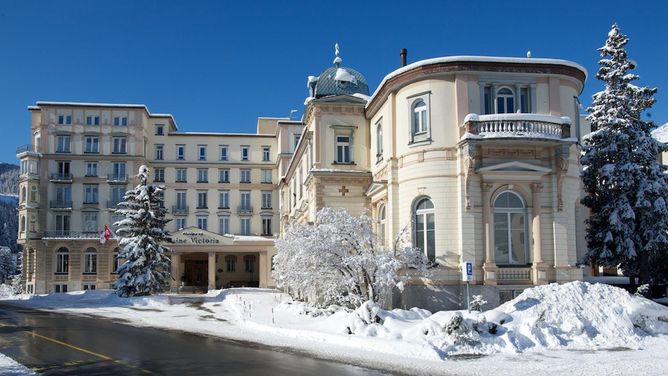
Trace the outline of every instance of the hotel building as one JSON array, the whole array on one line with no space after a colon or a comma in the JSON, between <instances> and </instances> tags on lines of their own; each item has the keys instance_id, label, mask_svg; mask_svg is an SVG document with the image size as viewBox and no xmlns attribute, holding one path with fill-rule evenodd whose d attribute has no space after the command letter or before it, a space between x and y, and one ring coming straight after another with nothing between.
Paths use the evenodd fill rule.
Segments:
<instances>
[{"instance_id":1,"label":"hotel building","mask_svg":"<svg viewBox=\"0 0 668 376\"><path fill-rule=\"evenodd\" d=\"M398 306L451 307L461 304L460 264L465 260L474 263L474 290L484 293L492 303L510 298L526 286L582 279L582 270L575 266L585 250L584 231L585 209L578 203L582 193L579 177L578 139L589 130L579 120L577 96L582 92L587 73L578 63L554 59L459 56L430 59L406 65L404 52L400 68L388 74L371 95L364 75L343 65L338 53L332 66L308 80L308 94L302 119L260 118L254 134L180 132L172 115L150 113L144 105L39 102L30 108L32 143L16 151L21 163L19 242L25 247L24 268L28 291L38 293L93 288L108 288L114 280L116 241L99 244L99 230L117 219L114 210L124 191L135 183L133 176L141 163L149 165L154 182L166 185L165 204L173 221L167 226L173 235L173 289L191 290L232 286L271 286L271 256L275 253L273 240L292 221L311 221L321 207L345 208L355 215L365 213L373 217L379 238L388 248L402 231L409 231L414 245L422 249L434 265L430 279L415 279L393 303Z\"/></svg>"}]
</instances>

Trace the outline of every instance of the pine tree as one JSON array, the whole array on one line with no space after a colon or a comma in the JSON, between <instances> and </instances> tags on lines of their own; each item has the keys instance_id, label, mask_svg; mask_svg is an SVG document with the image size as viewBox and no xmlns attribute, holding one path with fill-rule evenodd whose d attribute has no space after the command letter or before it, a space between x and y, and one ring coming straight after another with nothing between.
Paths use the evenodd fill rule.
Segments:
<instances>
[{"instance_id":1,"label":"pine tree","mask_svg":"<svg viewBox=\"0 0 668 376\"><path fill-rule=\"evenodd\" d=\"M169 234L164 230L165 224L170 221L165 218L165 211L160 193L164 191L164 186L153 186L147 184L149 172L147 166L141 166L137 176L140 182L135 188L125 193L124 202L120 203L118 213L126 217L115 224L118 228L115 233L120 238L119 243L122 249L118 257L126 261L118 268L118 279L114 286L118 295L122 297L148 295L163 292L169 283L171 262L168 256L169 250L161 244L169 240Z\"/></svg>"},{"instance_id":2,"label":"pine tree","mask_svg":"<svg viewBox=\"0 0 668 376\"><path fill-rule=\"evenodd\" d=\"M640 77L628 71L635 69L635 63L629 59L625 49L628 39L615 23L610 31L605 45L598 49L602 57L596 77L605 83L605 90L594 94L592 106L588 110L593 132L584 139L583 151L581 162L583 169L582 178L586 195L581 202L592 210L588 221L587 236L588 251L586 260L594 264L609 266L620 266L626 275L640 277L641 283L658 283L666 276L653 272L652 262L665 257L668 244L666 232L668 228L668 186L665 173L667 168L657 161L659 153L668 150L667 146L652 138L650 131L655 127L654 122L641 120L642 112L653 105L656 88L638 87L631 83Z\"/></svg>"},{"instance_id":3,"label":"pine tree","mask_svg":"<svg viewBox=\"0 0 668 376\"><path fill-rule=\"evenodd\" d=\"M2 246L0 249L0 284L6 283L11 280L14 275L16 271L17 262L16 257L9 247Z\"/></svg>"}]
</instances>

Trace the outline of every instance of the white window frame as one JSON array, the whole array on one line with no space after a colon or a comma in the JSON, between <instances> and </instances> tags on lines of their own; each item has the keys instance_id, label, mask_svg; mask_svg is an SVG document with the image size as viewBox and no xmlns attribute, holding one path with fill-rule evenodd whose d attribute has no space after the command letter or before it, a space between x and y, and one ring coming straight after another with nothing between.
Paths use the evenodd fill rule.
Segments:
<instances>
[{"instance_id":1,"label":"white window frame","mask_svg":"<svg viewBox=\"0 0 668 376\"><path fill-rule=\"evenodd\" d=\"M176 177L175 182L179 182L182 183L187 182L187 168L177 168L176 171Z\"/></svg>"},{"instance_id":2,"label":"white window frame","mask_svg":"<svg viewBox=\"0 0 668 376\"><path fill-rule=\"evenodd\" d=\"M197 171L197 182L200 183L208 183L208 168L198 168Z\"/></svg>"},{"instance_id":3,"label":"white window frame","mask_svg":"<svg viewBox=\"0 0 668 376\"><path fill-rule=\"evenodd\" d=\"M99 137L97 136L85 136L84 151L84 153L94 154L98 154L100 151L100 146Z\"/></svg>"},{"instance_id":4,"label":"white window frame","mask_svg":"<svg viewBox=\"0 0 668 376\"><path fill-rule=\"evenodd\" d=\"M262 194L262 209L272 209L273 205L272 204L272 191L262 191L261 196Z\"/></svg>"},{"instance_id":5,"label":"white window frame","mask_svg":"<svg viewBox=\"0 0 668 376\"><path fill-rule=\"evenodd\" d=\"M409 122L408 132L409 134L409 144L427 142L431 142L431 128L430 113L431 108L430 104L431 92L426 92L417 94L408 98Z\"/></svg>"},{"instance_id":6,"label":"white window frame","mask_svg":"<svg viewBox=\"0 0 668 376\"><path fill-rule=\"evenodd\" d=\"M221 235L230 234L229 227L230 216L224 215L226 216L220 216L219 219L219 232Z\"/></svg>"},{"instance_id":7,"label":"white window frame","mask_svg":"<svg viewBox=\"0 0 668 376\"><path fill-rule=\"evenodd\" d=\"M527 205L525 200L518 192L511 190L505 190L498 193L494 198L492 202L493 214L492 213L494 235L495 239L494 243L495 245L495 262L499 265L528 265L531 261L531 255L529 251L528 228L528 220ZM512 250L513 248L512 223L511 219L513 214L521 214L523 217L524 228L523 229L523 245L525 262L522 263L512 260L513 256ZM496 241L496 224L495 222L497 214L506 215L507 232L508 242L508 260L499 260L496 253L497 248L500 243ZM522 206L521 208L497 208L496 203L499 198L506 193L510 194L518 198Z\"/></svg>"},{"instance_id":8,"label":"white window frame","mask_svg":"<svg viewBox=\"0 0 668 376\"><path fill-rule=\"evenodd\" d=\"M198 145L198 160L201 161L205 161L207 158L207 146L205 145Z\"/></svg>"},{"instance_id":9,"label":"white window frame","mask_svg":"<svg viewBox=\"0 0 668 376\"><path fill-rule=\"evenodd\" d=\"M240 183L251 183L251 169L240 169Z\"/></svg>"},{"instance_id":10,"label":"white window frame","mask_svg":"<svg viewBox=\"0 0 668 376\"><path fill-rule=\"evenodd\" d=\"M263 146L262 151L262 161L270 161L271 154L269 146Z\"/></svg>"},{"instance_id":11,"label":"white window frame","mask_svg":"<svg viewBox=\"0 0 668 376\"><path fill-rule=\"evenodd\" d=\"M262 169L261 172L261 183L272 183L273 177L272 170L270 169Z\"/></svg>"},{"instance_id":12,"label":"white window frame","mask_svg":"<svg viewBox=\"0 0 668 376\"><path fill-rule=\"evenodd\" d=\"M494 103L495 107L495 113L499 114L504 113L514 113L516 109L516 104L515 91L512 87L505 85L496 88L495 99ZM500 100L503 101L504 112L500 112L499 103ZM512 104L512 109L508 111L508 105L510 101ZM501 94L499 93L504 90L510 91L510 94L505 93Z\"/></svg>"},{"instance_id":13,"label":"white window frame","mask_svg":"<svg viewBox=\"0 0 668 376\"><path fill-rule=\"evenodd\" d=\"M221 168L223 169L219 169L219 183L229 183L230 179L229 180L230 174L230 169L228 168Z\"/></svg>"},{"instance_id":14,"label":"white window frame","mask_svg":"<svg viewBox=\"0 0 668 376\"><path fill-rule=\"evenodd\" d=\"M69 135L57 135L56 139L57 137L56 153L70 153L72 152L71 145L71 136Z\"/></svg>"},{"instance_id":15,"label":"white window frame","mask_svg":"<svg viewBox=\"0 0 668 376\"><path fill-rule=\"evenodd\" d=\"M335 154L336 156L336 163L341 164L349 164L353 163L352 152L352 134L336 134L335 138L336 142ZM347 141L341 141L340 138L347 138ZM340 155L339 150L341 149L342 153Z\"/></svg>"},{"instance_id":16,"label":"white window frame","mask_svg":"<svg viewBox=\"0 0 668 376\"><path fill-rule=\"evenodd\" d=\"M230 191L228 190L221 190L223 191L219 191L219 209L229 209L230 207L230 203L229 199L230 195Z\"/></svg>"},{"instance_id":17,"label":"white window frame","mask_svg":"<svg viewBox=\"0 0 668 376\"><path fill-rule=\"evenodd\" d=\"M201 216L197 216L197 227L202 230L208 231L208 216L199 215Z\"/></svg>"},{"instance_id":18,"label":"white window frame","mask_svg":"<svg viewBox=\"0 0 668 376\"><path fill-rule=\"evenodd\" d=\"M177 144L176 147L176 160L185 160L186 158L186 145L184 144Z\"/></svg>"},{"instance_id":19,"label":"white window frame","mask_svg":"<svg viewBox=\"0 0 668 376\"><path fill-rule=\"evenodd\" d=\"M164 160L164 145L162 144L155 144L155 160Z\"/></svg>"},{"instance_id":20,"label":"white window frame","mask_svg":"<svg viewBox=\"0 0 668 376\"><path fill-rule=\"evenodd\" d=\"M229 146L227 145L220 145L220 160L223 161L227 161L229 157Z\"/></svg>"},{"instance_id":21,"label":"white window frame","mask_svg":"<svg viewBox=\"0 0 668 376\"><path fill-rule=\"evenodd\" d=\"M240 148L241 161L249 161L250 159L250 146L248 145L241 145Z\"/></svg>"},{"instance_id":22,"label":"white window frame","mask_svg":"<svg viewBox=\"0 0 668 376\"><path fill-rule=\"evenodd\" d=\"M197 209L204 209L208 208L208 192L206 191L197 191Z\"/></svg>"},{"instance_id":23,"label":"white window frame","mask_svg":"<svg viewBox=\"0 0 668 376\"><path fill-rule=\"evenodd\" d=\"M127 138L125 137L113 137L112 140L113 145L112 154L127 154Z\"/></svg>"},{"instance_id":24,"label":"white window frame","mask_svg":"<svg viewBox=\"0 0 668 376\"><path fill-rule=\"evenodd\" d=\"M83 274L88 275L92 275L97 274L98 254L94 247L89 247L84 253L84 265ZM90 251L92 249L95 251Z\"/></svg>"}]
</instances>

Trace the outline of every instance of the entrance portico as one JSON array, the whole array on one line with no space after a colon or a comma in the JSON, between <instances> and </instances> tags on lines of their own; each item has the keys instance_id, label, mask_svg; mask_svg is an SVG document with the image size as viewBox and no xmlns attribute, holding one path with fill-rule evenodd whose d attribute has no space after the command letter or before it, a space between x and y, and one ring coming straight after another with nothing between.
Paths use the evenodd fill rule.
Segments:
<instances>
[{"instance_id":1,"label":"entrance portico","mask_svg":"<svg viewBox=\"0 0 668 376\"><path fill-rule=\"evenodd\" d=\"M172 279L171 290L181 292L197 292L230 287L268 287L274 285L271 275L271 269L268 264L268 260L273 255L274 239L256 236L239 236L221 235L197 228L190 227L171 234L173 243L169 245L171 249L172 267Z\"/></svg>"}]
</instances>

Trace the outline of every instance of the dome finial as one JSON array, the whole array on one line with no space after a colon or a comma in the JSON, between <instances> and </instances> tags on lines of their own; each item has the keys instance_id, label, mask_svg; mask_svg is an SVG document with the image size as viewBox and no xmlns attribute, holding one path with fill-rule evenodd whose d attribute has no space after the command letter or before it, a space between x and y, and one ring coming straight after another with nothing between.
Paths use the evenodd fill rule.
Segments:
<instances>
[{"instance_id":1,"label":"dome finial","mask_svg":"<svg viewBox=\"0 0 668 376\"><path fill-rule=\"evenodd\" d=\"M339 42L335 43L335 58L333 62L337 68L339 67L342 62L342 60L340 57L340 48L338 43Z\"/></svg>"}]
</instances>

